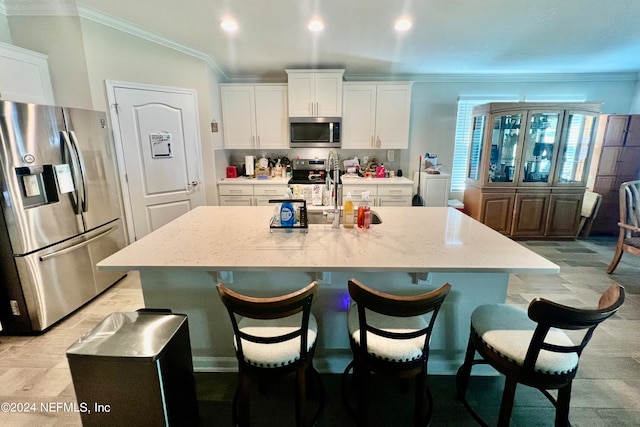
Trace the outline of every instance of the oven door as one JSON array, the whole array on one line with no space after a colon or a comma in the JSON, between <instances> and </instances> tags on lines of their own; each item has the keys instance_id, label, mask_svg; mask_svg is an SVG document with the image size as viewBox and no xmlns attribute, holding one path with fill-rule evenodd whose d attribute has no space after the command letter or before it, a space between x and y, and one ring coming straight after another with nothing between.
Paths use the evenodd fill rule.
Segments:
<instances>
[{"instance_id":1,"label":"oven door","mask_svg":"<svg viewBox=\"0 0 640 427\"><path fill-rule=\"evenodd\" d=\"M340 118L322 118L305 117L301 118L289 118L291 142L289 147L298 148L308 147L313 148L317 147L322 148L340 148Z\"/></svg>"}]
</instances>

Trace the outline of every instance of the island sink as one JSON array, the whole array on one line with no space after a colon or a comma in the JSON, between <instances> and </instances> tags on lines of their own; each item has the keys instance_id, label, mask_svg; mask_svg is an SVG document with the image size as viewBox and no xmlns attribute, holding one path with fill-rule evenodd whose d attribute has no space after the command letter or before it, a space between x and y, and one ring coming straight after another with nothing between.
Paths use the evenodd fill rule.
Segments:
<instances>
[{"instance_id":1,"label":"island sink","mask_svg":"<svg viewBox=\"0 0 640 427\"><path fill-rule=\"evenodd\" d=\"M334 212L331 210L327 210L323 211L307 211L308 224L332 224ZM378 213L374 211L371 211L371 224L382 224L382 219ZM341 209L340 214L340 224L344 223L343 222L343 212ZM354 224L356 223L355 216L354 218Z\"/></svg>"}]
</instances>

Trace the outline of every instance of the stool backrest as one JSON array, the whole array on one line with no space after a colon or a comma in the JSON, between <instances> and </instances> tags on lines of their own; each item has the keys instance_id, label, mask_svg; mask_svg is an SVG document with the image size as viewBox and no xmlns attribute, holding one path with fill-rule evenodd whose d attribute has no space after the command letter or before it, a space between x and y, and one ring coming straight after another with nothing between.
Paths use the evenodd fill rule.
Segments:
<instances>
[{"instance_id":1,"label":"stool backrest","mask_svg":"<svg viewBox=\"0 0 640 427\"><path fill-rule=\"evenodd\" d=\"M625 225L636 228L636 231L640 226L640 180L624 182L620 188L619 192L620 214L620 222ZM628 237L633 232L630 228L626 230Z\"/></svg>"},{"instance_id":2,"label":"stool backrest","mask_svg":"<svg viewBox=\"0 0 640 427\"><path fill-rule=\"evenodd\" d=\"M300 337L300 362L305 363L307 356L307 335L312 302L317 290L317 282L313 282L300 290L285 295L273 297L254 297L242 295L229 289L223 284L217 284L218 293L229 314L233 328L239 360L243 360L242 339L261 344L269 344L287 341L295 338ZM248 317L254 319L266 320L281 319L295 315L302 312L300 328L282 335L263 337L252 335L240 330L238 325L239 317Z\"/></svg>"},{"instance_id":3,"label":"stool backrest","mask_svg":"<svg viewBox=\"0 0 640 427\"><path fill-rule=\"evenodd\" d=\"M360 347L367 355L367 332L387 338L396 339L411 339L424 335L425 341L423 348L423 354L428 351L428 346L434 323L441 306L449 292L451 285L447 283L435 290L424 294L413 296L398 296L371 289L355 279L349 279L348 287L351 298L357 303L360 328ZM417 316L432 313L428 326L418 331L406 332L392 332L383 330L368 323L366 313L368 309L387 316L404 317Z\"/></svg>"},{"instance_id":4,"label":"stool backrest","mask_svg":"<svg viewBox=\"0 0 640 427\"><path fill-rule=\"evenodd\" d=\"M579 309L560 304L541 298L534 299L529 305L528 314L531 319L538 323L532 339L523 365L523 369L532 371L541 350L563 353L576 353L579 357L590 340L595 329L600 323L614 315L624 301L625 295L624 288L619 285L612 285L602 294L597 309ZM572 346L562 346L544 342L551 327L566 330L587 330L580 343Z\"/></svg>"}]
</instances>

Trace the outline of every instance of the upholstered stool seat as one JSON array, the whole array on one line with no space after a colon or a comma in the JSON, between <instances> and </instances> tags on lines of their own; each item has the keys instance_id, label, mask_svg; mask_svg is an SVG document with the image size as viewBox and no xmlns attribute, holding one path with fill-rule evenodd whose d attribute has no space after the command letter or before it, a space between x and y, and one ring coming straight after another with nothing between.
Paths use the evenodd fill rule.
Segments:
<instances>
[{"instance_id":1,"label":"upholstered stool seat","mask_svg":"<svg viewBox=\"0 0 640 427\"><path fill-rule=\"evenodd\" d=\"M499 355L518 365L523 366L531 340L538 324L528 317L527 311L516 307L504 304L488 304L478 307L471 315L471 327L487 347ZM574 371L577 367L579 358L576 353L559 353L543 350L542 349L534 367L535 371L547 374L562 374ZM573 346L573 341L561 330L552 327L547 336L547 342L555 345L568 347Z\"/></svg>"},{"instance_id":2,"label":"upholstered stool seat","mask_svg":"<svg viewBox=\"0 0 640 427\"><path fill-rule=\"evenodd\" d=\"M271 343L260 343L242 339L243 355L245 361L253 366L264 367L282 367L292 364L300 359L300 337L281 342ZM238 323L238 328L242 333L258 337L275 337L295 332L299 328L302 321L302 312L290 317L271 320L261 320L244 317ZM315 316L310 313L307 335L307 351L311 351L316 342L318 328ZM237 352L237 345L234 343Z\"/></svg>"},{"instance_id":3,"label":"upholstered stool seat","mask_svg":"<svg viewBox=\"0 0 640 427\"><path fill-rule=\"evenodd\" d=\"M470 336L464 363L458 370L457 379L458 396L472 416L483 426L487 425L475 412L465 398L470 379L472 366L478 364L488 364L506 377L497 426L509 427L517 383L532 387L541 391L556 408L555 426L568 426L572 381L577 373L580 355L590 339L595 329L601 322L614 315L624 300L624 289L618 285L612 285L601 295L597 309L580 309L559 304L538 297L531 302L527 311L505 304L488 304L477 307L471 315ZM565 330L584 331L576 343L566 334ZM552 396L547 390L558 390L557 397ZM477 352L482 359L474 359Z\"/></svg>"},{"instance_id":4,"label":"upholstered stool seat","mask_svg":"<svg viewBox=\"0 0 640 427\"><path fill-rule=\"evenodd\" d=\"M424 335L413 338L402 340L381 336L367 331L367 353L378 359L396 362L406 362L418 360L422 357L425 343L425 339ZM404 318L388 316L383 315L367 309L367 319L368 323L379 328L384 331L392 333L411 333L426 329L429 324L429 319L424 316L417 316ZM360 346L360 330L357 305L352 305L348 312L348 327L350 339L354 341L356 345Z\"/></svg>"},{"instance_id":5,"label":"upholstered stool seat","mask_svg":"<svg viewBox=\"0 0 640 427\"><path fill-rule=\"evenodd\" d=\"M427 368L430 338L437 315L452 285L446 284L433 291L414 296L396 296L369 288L355 279L351 279L348 283L349 293L353 303L348 313L347 324L353 357L353 361L346 368L343 375L343 398L351 415L355 417L358 425L367 426L368 384L370 373L374 373L399 378L415 378L414 420L415 426L430 424L433 402L427 383ZM356 387L357 405L357 413L351 409L346 386L351 369L353 369L353 379ZM425 401L429 403L425 411Z\"/></svg>"}]
</instances>

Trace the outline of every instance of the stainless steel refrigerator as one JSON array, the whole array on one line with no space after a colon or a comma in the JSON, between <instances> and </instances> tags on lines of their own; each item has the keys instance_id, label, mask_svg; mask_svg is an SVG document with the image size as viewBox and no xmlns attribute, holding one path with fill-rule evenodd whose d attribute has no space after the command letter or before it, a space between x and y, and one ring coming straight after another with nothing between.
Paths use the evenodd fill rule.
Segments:
<instances>
[{"instance_id":1,"label":"stainless steel refrigerator","mask_svg":"<svg viewBox=\"0 0 640 427\"><path fill-rule=\"evenodd\" d=\"M120 196L113 143L104 113L94 111L0 101L0 186L2 193L0 227L0 319L2 333L25 334L43 331L99 294L123 276L121 272L97 271L95 264L125 246L125 239Z\"/></svg>"}]
</instances>

